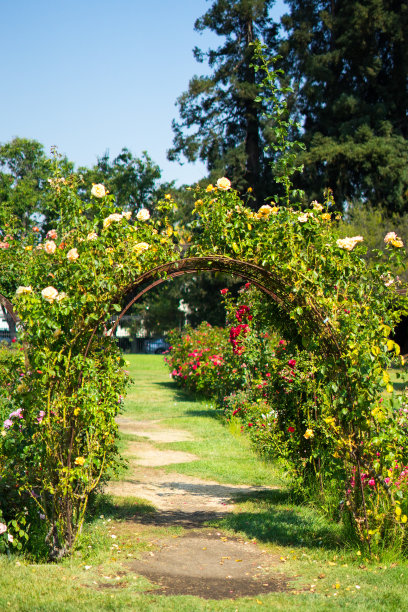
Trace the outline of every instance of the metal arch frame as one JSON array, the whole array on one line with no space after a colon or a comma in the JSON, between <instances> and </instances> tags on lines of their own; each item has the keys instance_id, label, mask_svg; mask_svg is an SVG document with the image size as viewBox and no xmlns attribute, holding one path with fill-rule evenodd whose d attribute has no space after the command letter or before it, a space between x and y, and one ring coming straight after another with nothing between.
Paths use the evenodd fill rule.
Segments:
<instances>
[{"instance_id":1,"label":"metal arch frame","mask_svg":"<svg viewBox=\"0 0 408 612\"><path fill-rule=\"evenodd\" d=\"M340 343L336 333L330 326L327 319L310 299L306 300L301 295L292 293L290 286L284 282L275 270L268 270L250 262L239 260L217 255L198 257L189 257L162 264L138 276L112 302L127 301L126 305L119 314L109 332L110 337L114 334L122 318L132 305L150 290L168 280L186 274L201 272L221 272L242 278L250 282L274 301L288 314L295 304L305 309L303 317L312 325L320 330L325 341L322 345L322 349L328 353L341 354ZM0 294L0 303L17 324L21 321L14 310L12 303L4 296ZM103 321L100 319L92 331L83 356L87 356L94 337Z\"/></svg>"},{"instance_id":2,"label":"metal arch frame","mask_svg":"<svg viewBox=\"0 0 408 612\"><path fill-rule=\"evenodd\" d=\"M267 269L247 261L238 260L223 256L213 255L200 257L188 257L160 265L139 276L126 288L121 297L122 302L128 298L126 305L117 317L108 334L113 336L122 318L126 313L142 296L155 287L170 279L186 274L201 272L223 272L249 281L279 305L286 313L297 304L305 309L304 318L308 320L309 324L320 329L325 339L324 349L329 353L334 353L338 355L341 351L337 336L328 324L328 319L324 316L310 299L306 301L298 294L293 294L290 287L284 282L276 271ZM89 341L86 353L87 353L96 329Z\"/></svg>"}]
</instances>

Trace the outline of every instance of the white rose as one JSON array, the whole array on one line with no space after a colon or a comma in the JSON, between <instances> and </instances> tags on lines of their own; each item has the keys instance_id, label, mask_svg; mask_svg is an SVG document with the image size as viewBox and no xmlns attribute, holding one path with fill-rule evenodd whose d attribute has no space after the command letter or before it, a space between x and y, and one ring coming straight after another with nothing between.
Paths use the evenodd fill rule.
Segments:
<instances>
[{"instance_id":1,"label":"white rose","mask_svg":"<svg viewBox=\"0 0 408 612\"><path fill-rule=\"evenodd\" d=\"M125 219L130 220L132 213L131 211L125 211L127 212L122 212L122 215Z\"/></svg>"},{"instance_id":2,"label":"white rose","mask_svg":"<svg viewBox=\"0 0 408 612\"><path fill-rule=\"evenodd\" d=\"M0 523L0 534L2 534L6 532L7 530L7 525L3 523Z\"/></svg>"},{"instance_id":3,"label":"white rose","mask_svg":"<svg viewBox=\"0 0 408 612\"><path fill-rule=\"evenodd\" d=\"M93 184L91 191L91 194L95 197L99 198L103 198L106 194L106 190L103 184Z\"/></svg>"},{"instance_id":4,"label":"white rose","mask_svg":"<svg viewBox=\"0 0 408 612\"><path fill-rule=\"evenodd\" d=\"M68 261L72 262L79 258L79 254L78 253L77 248L72 248L69 252L68 250L67 257Z\"/></svg>"},{"instance_id":5,"label":"white rose","mask_svg":"<svg viewBox=\"0 0 408 612\"><path fill-rule=\"evenodd\" d=\"M48 241L46 241L44 245L44 250L49 254L53 254L57 248L55 242L52 240Z\"/></svg>"},{"instance_id":6,"label":"white rose","mask_svg":"<svg viewBox=\"0 0 408 612\"><path fill-rule=\"evenodd\" d=\"M137 220L142 221L146 221L150 218L150 214L148 210L149 209L142 208L137 214Z\"/></svg>"},{"instance_id":7,"label":"white rose","mask_svg":"<svg viewBox=\"0 0 408 612\"><path fill-rule=\"evenodd\" d=\"M98 236L96 232L90 232L89 234L88 232L87 239L89 241L93 241L97 240Z\"/></svg>"},{"instance_id":8,"label":"white rose","mask_svg":"<svg viewBox=\"0 0 408 612\"><path fill-rule=\"evenodd\" d=\"M50 286L45 288L44 288L41 293L41 294L43 298L44 299L50 303L53 303L55 299L56 299L58 295L58 292L54 287Z\"/></svg>"}]
</instances>

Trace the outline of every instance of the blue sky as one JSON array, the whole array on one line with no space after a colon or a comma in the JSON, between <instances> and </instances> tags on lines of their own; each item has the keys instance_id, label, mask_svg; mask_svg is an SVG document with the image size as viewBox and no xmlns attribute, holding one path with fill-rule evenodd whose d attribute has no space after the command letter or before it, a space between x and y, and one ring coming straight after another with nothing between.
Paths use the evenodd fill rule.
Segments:
<instances>
[{"instance_id":1,"label":"blue sky","mask_svg":"<svg viewBox=\"0 0 408 612\"><path fill-rule=\"evenodd\" d=\"M2 91L0 97L0 142L4 143L16 136L39 140L48 152L52 144L77 165L92 166L107 149L113 159L124 146L137 156L145 150L162 169L165 181L175 179L179 185L199 179L205 172L204 165L170 163L166 159L166 151L172 144L171 120L177 117L176 99L186 88L192 75L205 73L205 67L194 60L192 50L194 46L206 49L220 43L219 39L211 33L200 34L194 31L194 21L212 5L210 0L0 0L1 21L0 42ZM283 13L284 0L277 0L274 11L276 19Z\"/></svg>"}]
</instances>

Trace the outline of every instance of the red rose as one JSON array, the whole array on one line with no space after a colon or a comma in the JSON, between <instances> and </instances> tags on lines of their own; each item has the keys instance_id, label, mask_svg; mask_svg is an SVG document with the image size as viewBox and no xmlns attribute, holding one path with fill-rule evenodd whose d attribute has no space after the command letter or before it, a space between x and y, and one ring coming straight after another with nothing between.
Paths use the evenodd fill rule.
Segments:
<instances>
[{"instance_id":1,"label":"red rose","mask_svg":"<svg viewBox=\"0 0 408 612\"><path fill-rule=\"evenodd\" d=\"M292 426L290 426L289 428L288 426L288 431L289 433L293 433L295 430L296 429Z\"/></svg>"}]
</instances>

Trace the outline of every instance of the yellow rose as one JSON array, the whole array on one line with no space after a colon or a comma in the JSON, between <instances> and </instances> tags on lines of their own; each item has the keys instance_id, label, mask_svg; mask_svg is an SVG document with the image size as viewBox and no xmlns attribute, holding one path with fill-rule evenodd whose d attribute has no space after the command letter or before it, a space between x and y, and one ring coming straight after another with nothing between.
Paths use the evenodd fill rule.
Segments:
<instances>
[{"instance_id":1,"label":"yellow rose","mask_svg":"<svg viewBox=\"0 0 408 612\"><path fill-rule=\"evenodd\" d=\"M91 191L91 194L95 197L99 198L103 198L106 194L107 193L105 188L103 184L93 184Z\"/></svg>"},{"instance_id":2,"label":"yellow rose","mask_svg":"<svg viewBox=\"0 0 408 612\"><path fill-rule=\"evenodd\" d=\"M361 236L357 236L353 237L347 237L343 239L338 239L336 242L337 246L338 246L343 249L350 251L355 247L357 243L363 241L363 237Z\"/></svg>"},{"instance_id":3,"label":"yellow rose","mask_svg":"<svg viewBox=\"0 0 408 612\"><path fill-rule=\"evenodd\" d=\"M108 228L112 223L113 222L118 222L122 220L122 215L118 213L114 213L105 218L103 222L103 226L104 228Z\"/></svg>"},{"instance_id":4,"label":"yellow rose","mask_svg":"<svg viewBox=\"0 0 408 612\"><path fill-rule=\"evenodd\" d=\"M314 433L312 429L307 429L304 435L305 439L308 439L314 437Z\"/></svg>"},{"instance_id":5,"label":"yellow rose","mask_svg":"<svg viewBox=\"0 0 408 612\"><path fill-rule=\"evenodd\" d=\"M165 194L165 196L164 196L166 200L170 200L171 198L171 194Z\"/></svg>"},{"instance_id":6,"label":"yellow rose","mask_svg":"<svg viewBox=\"0 0 408 612\"><path fill-rule=\"evenodd\" d=\"M68 261L72 262L78 259L80 257L76 248L72 248L69 252L68 250L67 257Z\"/></svg>"},{"instance_id":7,"label":"yellow rose","mask_svg":"<svg viewBox=\"0 0 408 612\"><path fill-rule=\"evenodd\" d=\"M387 244L393 240L399 239L396 233L394 232L389 232L385 235L384 240L384 242Z\"/></svg>"},{"instance_id":8,"label":"yellow rose","mask_svg":"<svg viewBox=\"0 0 408 612\"><path fill-rule=\"evenodd\" d=\"M79 457L77 457L74 462L75 464L76 465L83 466L85 462L85 458L81 456Z\"/></svg>"},{"instance_id":9,"label":"yellow rose","mask_svg":"<svg viewBox=\"0 0 408 612\"><path fill-rule=\"evenodd\" d=\"M15 292L16 296L32 293L32 287L30 286L19 286Z\"/></svg>"},{"instance_id":10,"label":"yellow rose","mask_svg":"<svg viewBox=\"0 0 408 612\"><path fill-rule=\"evenodd\" d=\"M131 211L125 211L127 212L122 212L122 216L127 220L130 220L132 214Z\"/></svg>"},{"instance_id":11,"label":"yellow rose","mask_svg":"<svg viewBox=\"0 0 408 612\"><path fill-rule=\"evenodd\" d=\"M55 242L52 240L48 241L46 241L44 245L44 250L49 254L53 254L57 248Z\"/></svg>"},{"instance_id":12,"label":"yellow rose","mask_svg":"<svg viewBox=\"0 0 408 612\"><path fill-rule=\"evenodd\" d=\"M216 185L218 189L225 191L230 189L231 187L231 183L229 179L225 177L222 177L218 179Z\"/></svg>"},{"instance_id":13,"label":"yellow rose","mask_svg":"<svg viewBox=\"0 0 408 612\"><path fill-rule=\"evenodd\" d=\"M146 221L150 218L150 214L148 210L149 209L142 208L137 214L137 220L140 221Z\"/></svg>"},{"instance_id":14,"label":"yellow rose","mask_svg":"<svg viewBox=\"0 0 408 612\"><path fill-rule=\"evenodd\" d=\"M331 219L331 214L329 213L324 213L321 215L321 219L326 221L330 221Z\"/></svg>"},{"instance_id":15,"label":"yellow rose","mask_svg":"<svg viewBox=\"0 0 408 612\"><path fill-rule=\"evenodd\" d=\"M58 292L54 287L50 286L45 288L44 288L41 293L41 294L43 298L44 299L50 303L53 303L55 299L56 299L58 295Z\"/></svg>"},{"instance_id":16,"label":"yellow rose","mask_svg":"<svg viewBox=\"0 0 408 612\"><path fill-rule=\"evenodd\" d=\"M214 190L214 186L211 184L209 184L206 188L206 192L210 192Z\"/></svg>"},{"instance_id":17,"label":"yellow rose","mask_svg":"<svg viewBox=\"0 0 408 612\"><path fill-rule=\"evenodd\" d=\"M398 248L400 248L404 246L404 245L403 241L399 238L395 239L390 240L390 244L395 247Z\"/></svg>"},{"instance_id":18,"label":"yellow rose","mask_svg":"<svg viewBox=\"0 0 408 612\"><path fill-rule=\"evenodd\" d=\"M133 249L137 255L138 255L143 252L150 248L150 246L149 244L145 242L140 242L142 243L137 243L133 248Z\"/></svg>"},{"instance_id":19,"label":"yellow rose","mask_svg":"<svg viewBox=\"0 0 408 612\"><path fill-rule=\"evenodd\" d=\"M24 250L28 251L32 251L33 247L34 246L28 245L30 246L26 246Z\"/></svg>"},{"instance_id":20,"label":"yellow rose","mask_svg":"<svg viewBox=\"0 0 408 612\"><path fill-rule=\"evenodd\" d=\"M256 218L261 219L267 219L272 212L272 207L268 205L264 205L262 206L261 206L255 216Z\"/></svg>"}]
</instances>

